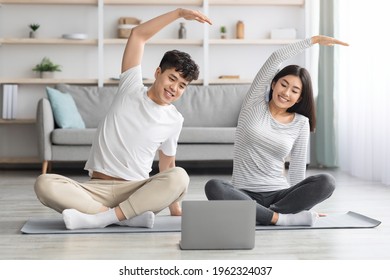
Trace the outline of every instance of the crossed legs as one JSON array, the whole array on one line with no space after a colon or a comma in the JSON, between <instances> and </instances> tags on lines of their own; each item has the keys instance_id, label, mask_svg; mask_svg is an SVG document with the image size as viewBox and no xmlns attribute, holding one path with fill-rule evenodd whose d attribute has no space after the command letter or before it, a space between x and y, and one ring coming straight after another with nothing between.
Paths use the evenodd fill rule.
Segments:
<instances>
[{"instance_id":1,"label":"crossed legs","mask_svg":"<svg viewBox=\"0 0 390 280\"><path fill-rule=\"evenodd\" d=\"M38 177L35 184L35 191L39 200L45 205L63 214L65 223L69 229L104 227L110 224L118 223L122 225L135 226L144 226L149 227L153 226L154 214L164 209L176 201L180 201L185 193L189 183L189 178L186 172L181 167L175 167L155 175L145 180L135 182L131 181L92 180L85 183L80 183L64 176L53 174L45 174Z\"/></svg>"},{"instance_id":2,"label":"crossed legs","mask_svg":"<svg viewBox=\"0 0 390 280\"><path fill-rule=\"evenodd\" d=\"M228 182L216 179L211 180L205 184L205 191L206 195L209 200L254 200L257 202L256 209L256 217L257 223L264 225L276 224L277 225L312 225L317 217L316 213L309 211L312 207L331 196L335 188L335 182L332 176L325 174L320 174L309 177L292 187L284 190L269 192L258 193L242 190L235 188Z\"/></svg>"}]
</instances>

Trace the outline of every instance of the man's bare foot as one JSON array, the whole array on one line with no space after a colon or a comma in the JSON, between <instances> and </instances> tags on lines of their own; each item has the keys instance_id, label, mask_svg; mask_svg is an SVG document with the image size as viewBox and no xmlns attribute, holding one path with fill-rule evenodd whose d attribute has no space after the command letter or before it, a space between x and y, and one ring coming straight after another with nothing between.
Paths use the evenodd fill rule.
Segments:
<instances>
[{"instance_id":1,"label":"man's bare foot","mask_svg":"<svg viewBox=\"0 0 390 280\"><path fill-rule=\"evenodd\" d=\"M177 202L172 203L169 207L169 208L171 216L181 216L182 214L182 210L180 204Z\"/></svg>"}]
</instances>

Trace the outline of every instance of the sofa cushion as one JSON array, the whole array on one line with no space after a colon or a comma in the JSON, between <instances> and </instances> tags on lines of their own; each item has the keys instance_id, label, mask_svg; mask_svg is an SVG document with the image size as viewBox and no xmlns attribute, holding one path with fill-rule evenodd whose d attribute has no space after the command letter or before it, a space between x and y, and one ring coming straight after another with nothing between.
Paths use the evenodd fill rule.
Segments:
<instances>
[{"instance_id":1,"label":"sofa cushion","mask_svg":"<svg viewBox=\"0 0 390 280\"><path fill-rule=\"evenodd\" d=\"M47 87L46 88L47 95L51 105L55 121L58 127L63 128L85 128L85 124L82 118L72 97L69 93L59 91L53 88Z\"/></svg>"},{"instance_id":2,"label":"sofa cushion","mask_svg":"<svg viewBox=\"0 0 390 280\"><path fill-rule=\"evenodd\" d=\"M93 140L96 130L97 129L92 128L89 128L85 129L55 129L51 134L51 140L54 145L92 145Z\"/></svg>"},{"instance_id":3,"label":"sofa cushion","mask_svg":"<svg viewBox=\"0 0 390 280\"><path fill-rule=\"evenodd\" d=\"M230 144L234 143L235 135L236 128L234 127L193 127L183 127L179 139L178 143L187 143L185 144L196 143L200 144L203 143L217 143L215 144L223 143Z\"/></svg>"},{"instance_id":4,"label":"sofa cushion","mask_svg":"<svg viewBox=\"0 0 390 280\"><path fill-rule=\"evenodd\" d=\"M181 98L174 103L179 112L181 112L184 118L184 127L236 127L241 106L241 105L250 85L246 84L230 85L213 85L205 86L189 85Z\"/></svg>"},{"instance_id":5,"label":"sofa cushion","mask_svg":"<svg viewBox=\"0 0 390 280\"><path fill-rule=\"evenodd\" d=\"M83 119L87 128L97 128L100 122L105 116L112 102L114 96L117 90L117 86L106 86L100 88L96 86L82 86L62 84L59 84L55 87L62 92L67 92L71 94L75 102L79 112Z\"/></svg>"}]
</instances>

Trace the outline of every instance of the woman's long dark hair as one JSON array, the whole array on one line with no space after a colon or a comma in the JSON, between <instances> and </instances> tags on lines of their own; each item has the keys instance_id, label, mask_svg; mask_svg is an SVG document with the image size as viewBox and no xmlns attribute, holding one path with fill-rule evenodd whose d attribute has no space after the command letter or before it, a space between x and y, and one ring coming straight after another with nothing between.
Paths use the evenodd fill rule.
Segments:
<instances>
[{"instance_id":1,"label":"woman's long dark hair","mask_svg":"<svg viewBox=\"0 0 390 280\"><path fill-rule=\"evenodd\" d=\"M314 131L316 126L316 116L314 99L313 94L313 90L310 73L304 68L297 65L290 65L285 67L276 74L271 83L271 88L269 96L269 100L271 100L273 92L272 88L272 84L276 83L279 79L288 75L292 75L296 76L300 78L302 83L302 89L300 99L300 101L295 104L291 107L287 109L287 112L294 112L306 116L309 120L310 127L310 131Z\"/></svg>"}]
</instances>

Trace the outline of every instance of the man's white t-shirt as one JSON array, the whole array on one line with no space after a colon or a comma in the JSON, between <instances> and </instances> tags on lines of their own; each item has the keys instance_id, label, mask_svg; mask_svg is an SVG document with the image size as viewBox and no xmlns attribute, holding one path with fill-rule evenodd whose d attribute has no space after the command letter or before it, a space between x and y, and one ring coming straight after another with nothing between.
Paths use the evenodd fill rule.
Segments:
<instances>
[{"instance_id":1,"label":"man's white t-shirt","mask_svg":"<svg viewBox=\"0 0 390 280\"><path fill-rule=\"evenodd\" d=\"M106 116L100 124L94 139L89 158L85 166L90 175L95 171L103 173L110 176L132 181L135 180L140 180L148 178L152 168L152 164L157 151L161 150L167 157L176 155L177 143L184 120L182 116L177 110L174 105L159 105L150 99L147 95L147 89L143 84L141 66L137 66L128 70L121 74L118 91Z\"/></svg>"}]
</instances>

